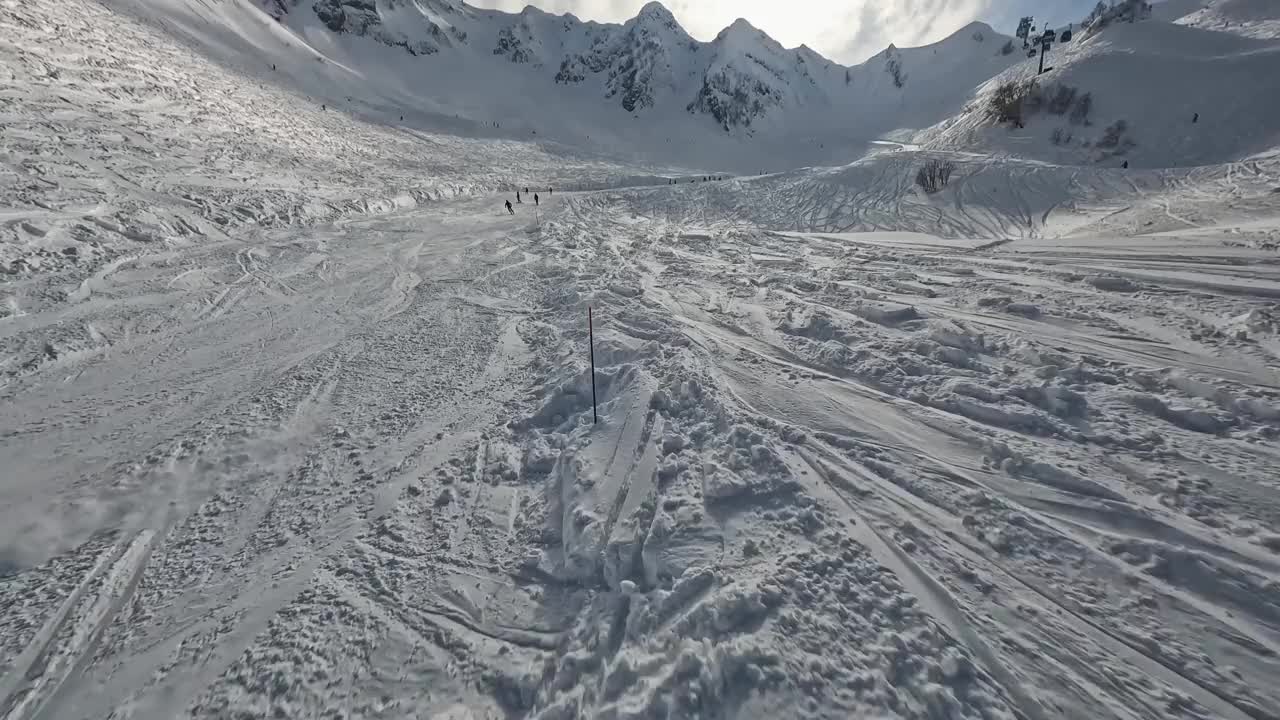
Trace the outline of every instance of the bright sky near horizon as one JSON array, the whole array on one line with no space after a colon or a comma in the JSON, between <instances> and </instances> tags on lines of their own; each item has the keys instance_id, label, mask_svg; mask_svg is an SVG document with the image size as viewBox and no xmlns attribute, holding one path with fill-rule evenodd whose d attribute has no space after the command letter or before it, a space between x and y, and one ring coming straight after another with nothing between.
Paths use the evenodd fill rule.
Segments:
<instances>
[{"instance_id":1,"label":"bright sky near horizon","mask_svg":"<svg viewBox=\"0 0 1280 720\"><path fill-rule=\"evenodd\" d=\"M662 0L693 38L708 40L741 16L789 48L805 44L829 58L845 64L859 63L892 43L902 47L916 46L940 40L971 21L979 20L990 23L998 30L1012 36L1021 15L1037 15L1037 25L1046 20L1056 25L1080 21L1097 0ZM648 0L468 0L474 5L517 12L530 3L554 14L570 12L584 20L621 22L633 17Z\"/></svg>"}]
</instances>

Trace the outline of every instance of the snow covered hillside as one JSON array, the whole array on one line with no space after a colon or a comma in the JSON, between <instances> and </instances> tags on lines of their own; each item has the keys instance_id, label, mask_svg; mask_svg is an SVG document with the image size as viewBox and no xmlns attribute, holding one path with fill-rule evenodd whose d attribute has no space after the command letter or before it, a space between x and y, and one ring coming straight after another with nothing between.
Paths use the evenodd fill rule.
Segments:
<instances>
[{"instance_id":1,"label":"snow covered hillside","mask_svg":"<svg viewBox=\"0 0 1280 720\"><path fill-rule=\"evenodd\" d=\"M1168 13L1168 19L1183 25L1232 33L1250 37L1274 39L1280 38L1280 9L1271 0L1195 0L1194 4L1171 0L1171 4L1178 4L1177 11Z\"/></svg>"},{"instance_id":2,"label":"snow covered hillside","mask_svg":"<svg viewBox=\"0 0 1280 720\"><path fill-rule=\"evenodd\" d=\"M271 69L267 82L372 122L409 130L551 142L619 158L630 164L657 162L748 174L800 166L839 165L862 156L872 140L889 137L943 150L972 150L1075 165L1189 166L1240 160L1280 146L1280 115L1274 103L1280 71L1280 37L1266 29L1280 20L1280 6L1243 0L1170 0L1157 4L1153 19L1136 23L1118 22L1099 32L1082 31L1051 53L1050 72L1037 78L1038 60L1025 57L1014 41L981 23L972 23L932 46L887 49L857 66L843 67L804 47L788 50L742 19L705 44L690 37L662 4L653 1L622 26L587 22L529 7L517 14L478 9L456 0L286 0L198 3L188 0L117 0L116 4L176 31L196 49L243 71ZM1018 86L1028 98L1023 128L992 117L991 98L1004 85Z\"/></svg>"},{"instance_id":3,"label":"snow covered hillside","mask_svg":"<svg viewBox=\"0 0 1280 720\"><path fill-rule=\"evenodd\" d=\"M1195 4L1170 0L1170 7L1139 23L1117 22L1095 32L1080 31L1072 42L1055 46L1046 64L1053 69L1037 77L1038 59L1026 60L989 80L974 94L964 112L921 133L915 140L928 148L981 151L1074 165L1121 165L1154 168L1222 163L1274 152L1280 143L1280 37L1263 31L1267 21L1280 23L1280 3L1219 2L1187 14ZM1005 88L1019 99L1019 118L997 116L994 102ZM1236 19L1235 30L1206 19L1229 15ZM1257 32L1238 33L1246 16Z\"/></svg>"},{"instance_id":4,"label":"snow covered hillside","mask_svg":"<svg viewBox=\"0 0 1280 720\"><path fill-rule=\"evenodd\" d=\"M1220 113L1262 107L1241 73L1265 70L1275 53L1266 39L1158 20L1109 28L1065 52L1054 73L1081 84L1118 71L1155 101L1151 110L1100 80L1093 124L1130 120L1132 167L1074 145L1053 163L1050 112L1027 113L1023 128L962 127L964 103L1026 73L1027 58L975 25L930 48L890 49L852 69L779 46L741 22L697 50L657 6L620 28L528 11L506 16L447 1L0 0L0 717L9 720L224 718L932 718L1004 720L1278 720L1280 694L1280 160L1265 120ZM1142 79L1183 75L1213 103L1190 130L1172 92ZM710 180L711 168L768 160L777 172ZM808 110L841 97L848 114L808 119ZM908 137L952 114L921 149ZM864 155L860 131L895 136ZM838 135L837 116L866 123Z\"/></svg>"},{"instance_id":5,"label":"snow covered hillside","mask_svg":"<svg viewBox=\"0 0 1280 720\"><path fill-rule=\"evenodd\" d=\"M318 101L382 122L428 130L484 132L503 138L552 140L614 154L736 172L848 161L864 153L869 141L903 128L919 129L958 112L973 89L1017 60L1000 52L1008 38L977 22L939 43L923 48L889 49L859 66L844 67L806 48L786 49L742 19L708 43L692 40L661 3L650 3L624 25L608 25L548 14L531 6L517 15L477 9L455 0L349 0L194 3L190 0L117 0L142 16L180 31L197 50L244 69L276 68L269 80L287 87L303 89Z\"/></svg>"}]
</instances>

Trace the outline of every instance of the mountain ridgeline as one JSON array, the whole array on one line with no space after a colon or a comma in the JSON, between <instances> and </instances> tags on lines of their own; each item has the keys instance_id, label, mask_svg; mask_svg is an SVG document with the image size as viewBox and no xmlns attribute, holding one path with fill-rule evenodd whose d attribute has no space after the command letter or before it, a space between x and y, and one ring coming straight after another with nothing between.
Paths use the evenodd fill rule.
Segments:
<instances>
[{"instance_id":1,"label":"mountain ridgeline","mask_svg":"<svg viewBox=\"0 0 1280 720\"><path fill-rule=\"evenodd\" d=\"M1004 69L1015 60L999 51L1008 39L981 23L973 23L935 45L901 50L892 46L860 65L845 66L827 59L807 47L788 49L741 18L706 43L692 38L660 2L649 2L635 17L620 25L582 21L572 15L552 15L531 6L516 14L475 8L459 0L267 0L267 10L283 24L300 28L317 22L332 33L365 38L403 51L426 62L449 53L482 56L528 69L552 86L580 88L619 109L642 118L646 113L666 114L677 110L712 123L727 134L752 135L763 129L796 129L798 116L811 126L815 118L868 125L871 132L900 127L904 118L912 116L914 128L935 121L962 102L976 86Z\"/></svg>"}]
</instances>

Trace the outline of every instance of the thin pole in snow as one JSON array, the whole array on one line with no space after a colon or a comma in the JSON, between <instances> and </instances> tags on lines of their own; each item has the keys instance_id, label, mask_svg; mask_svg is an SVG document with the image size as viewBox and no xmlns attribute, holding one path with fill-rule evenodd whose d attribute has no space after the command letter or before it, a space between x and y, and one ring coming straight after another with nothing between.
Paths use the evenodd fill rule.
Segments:
<instances>
[{"instance_id":1,"label":"thin pole in snow","mask_svg":"<svg viewBox=\"0 0 1280 720\"><path fill-rule=\"evenodd\" d=\"M593 319L592 309L589 305L588 310L589 332L589 341L593 408L593 424L598 423L595 371L594 356Z\"/></svg>"}]
</instances>

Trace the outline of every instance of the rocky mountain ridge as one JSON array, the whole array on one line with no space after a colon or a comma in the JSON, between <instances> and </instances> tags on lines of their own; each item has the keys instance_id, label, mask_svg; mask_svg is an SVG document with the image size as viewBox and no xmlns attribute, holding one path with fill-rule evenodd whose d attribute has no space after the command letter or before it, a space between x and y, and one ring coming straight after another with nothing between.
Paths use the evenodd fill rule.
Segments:
<instances>
[{"instance_id":1,"label":"rocky mountain ridge","mask_svg":"<svg viewBox=\"0 0 1280 720\"><path fill-rule=\"evenodd\" d=\"M554 15L530 6L516 14L474 8L459 0L266 0L269 9L283 24L300 25L318 22L331 33L362 37L424 58L444 52L473 53L527 68L556 86L585 88L604 101L638 117L663 107L705 118L726 133L752 135L763 125L781 127L798 114L847 114L854 118L875 114L879 107L904 106L904 95L927 93L952 82L912 84L916 75L931 77L955 73L953 57L934 62L921 56L909 57L893 46L859 65L845 66L829 60L805 46L789 50L742 18L736 21L707 43L692 38L662 3L650 2L624 24L585 22L572 15ZM991 58L978 77L989 77L1013 62L998 53L1006 38L977 22L934 46L933 52L960 44L981 46L959 53Z\"/></svg>"}]
</instances>

